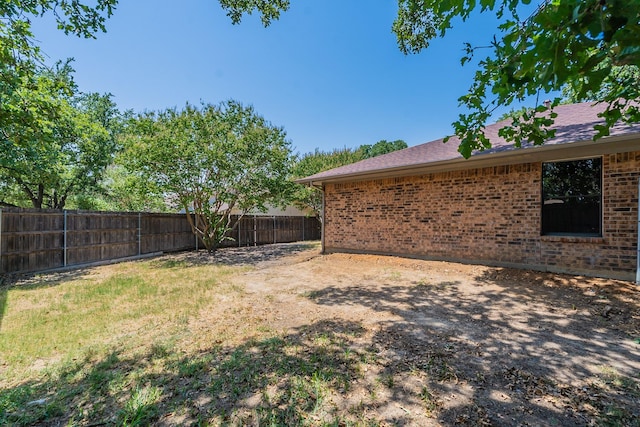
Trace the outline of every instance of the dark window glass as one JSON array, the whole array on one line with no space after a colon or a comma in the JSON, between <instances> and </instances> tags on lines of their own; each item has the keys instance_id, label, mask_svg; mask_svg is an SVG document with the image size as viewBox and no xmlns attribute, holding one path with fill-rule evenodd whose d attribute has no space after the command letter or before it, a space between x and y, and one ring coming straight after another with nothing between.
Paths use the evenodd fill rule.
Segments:
<instances>
[{"instance_id":1,"label":"dark window glass","mask_svg":"<svg viewBox=\"0 0 640 427\"><path fill-rule=\"evenodd\" d=\"M543 163L542 180L542 234L568 234L601 236L601 214L602 162L601 158L583 160Z\"/></svg>"}]
</instances>

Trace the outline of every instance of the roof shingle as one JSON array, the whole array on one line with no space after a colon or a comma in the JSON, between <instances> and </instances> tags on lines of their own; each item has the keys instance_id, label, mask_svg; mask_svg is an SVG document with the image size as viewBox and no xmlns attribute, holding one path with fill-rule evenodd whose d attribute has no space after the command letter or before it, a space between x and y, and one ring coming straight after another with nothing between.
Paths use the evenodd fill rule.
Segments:
<instances>
[{"instance_id":1,"label":"roof shingle","mask_svg":"<svg viewBox=\"0 0 640 427\"><path fill-rule=\"evenodd\" d=\"M459 139L453 135L446 144L443 138L411 147L322 172L299 180L299 182L322 181L331 178L337 178L343 176L354 176L387 170L424 166L432 163L463 158L458 151ZM545 142L545 146L571 143L591 140L595 134L594 125L605 122L597 115L605 110L606 104L583 103L562 105L553 108L558 115L551 128L556 130L555 136ZM471 157L485 156L506 151L536 149L532 144L525 144L520 148L515 147L513 143L507 141L498 135L498 130L508 124L508 119L485 127L485 134L492 144L492 148L482 151L474 152ZM619 123L611 129L610 136L615 136L633 133L640 133L640 124L630 125Z\"/></svg>"}]
</instances>

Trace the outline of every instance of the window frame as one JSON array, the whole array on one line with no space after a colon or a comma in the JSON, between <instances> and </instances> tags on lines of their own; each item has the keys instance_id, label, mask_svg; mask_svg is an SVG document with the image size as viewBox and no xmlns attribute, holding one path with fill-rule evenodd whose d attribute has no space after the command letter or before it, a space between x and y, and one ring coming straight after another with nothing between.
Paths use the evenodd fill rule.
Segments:
<instances>
[{"instance_id":1,"label":"window frame","mask_svg":"<svg viewBox=\"0 0 640 427\"><path fill-rule=\"evenodd\" d=\"M545 161L541 162L540 197L541 202L540 207L540 235L543 237L547 236L568 237L582 237L586 238L603 237L604 220L603 222L604 212L604 156L587 156L589 157L572 158L568 159ZM545 194L544 187L545 169L544 165L549 164L573 162L585 161L586 160L600 160L599 189L598 230L597 232L581 232L559 231L545 231L544 211L545 203Z\"/></svg>"}]
</instances>

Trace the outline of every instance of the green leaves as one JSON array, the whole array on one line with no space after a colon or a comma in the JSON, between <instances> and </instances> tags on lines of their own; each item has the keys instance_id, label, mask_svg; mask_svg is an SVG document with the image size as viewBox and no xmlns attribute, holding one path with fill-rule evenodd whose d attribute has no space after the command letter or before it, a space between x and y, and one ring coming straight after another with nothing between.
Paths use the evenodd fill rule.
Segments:
<instances>
[{"instance_id":1,"label":"green leaves","mask_svg":"<svg viewBox=\"0 0 640 427\"><path fill-rule=\"evenodd\" d=\"M199 107L188 104L182 110L172 109L139 115L129 126L123 139L125 151L121 157L128 169L150 185L157 187L176 207L180 207L186 211L194 233L202 239L208 250L213 251L225 237L225 233L234 226L231 214L242 214L253 209L266 210L267 204L279 204L286 198L290 184L288 180L291 164L290 144L283 129L272 125L252 109L232 100L216 105L204 104Z\"/></svg>"},{"instance_id":2,"label":"green leaves","mask_svg":"<svg viewBox=\"0 0 640 427\"><path fill-rule=\"evenodd\" d=\"M220 4L235 25L240 23L245 14L251 14L257 11L261 16L261 20L264 26L268 26L273 21L278 19L281 12L287 11L290 5L289 0L219 0Z\"/></svg>"},{"instance_id":3,"label":"green leaves","mask_svg":"<svg viewBox=\"0 0 640 427\"><path fill-rule=\"evenodd\" d=\"M434 15L429 13L424 13L424 10L418 2L407 2L400 0L398 14L392 26L392 30L396 35L399 49L405 54L412 53L416 53L428 46L430 40L437 36L438 22L434 19Z\"/></svg>"},{"instance_id":4,"label":"green leaves","mask_svg":"<svg viewBox=\"0 0 640 427\"><path fill-rule=\"evenodd\" d=\"M534 109L525 109L521 110L512 116L511 126L501 128L498 133L501 137L514 142L516 147L520 147L526 143L530 143L534 145L542 145L546 140L555 136L555 129L549 129L557 115L552 111L547 111L547 106L540 106ZM551 104L555 106L559 100L556 100L556 104ZM523 134L527 136L525 140Z\"/></svg>"},{"instance_id":5,"label":"green leaves","mask_svg":"<svg viewBox=\"0 0 640 427\"><path fill-rule=\"evenodd\" d=\"M33 76L23 76L16 81L8 102L0 106L0 119L3 125L0 140L3 155L0 159L0 179L3 183L0 193L0 198L17 205L63 209L69 197L97 189L104 170L112 160L116 148L114 136L108 131L109 123L100 123L97 118L98 113L110 120L118 114L109 95L78 95L72 79L73 70L68 63L60 63L51 71L41 71ZM88 104L89 96L93 102Z\"/></svg>"},{"instance_id":6,"label":"green leaves","mask_svg":"<svg viewBox=\"0 0 640 427\"><path fill-rule=\"evenodd\" d=\"M527 21L520 21L517 13L519 4L526 4L530 1L508 0L496 1L448 0L400 0L395 29L401 51L415 53L427 47L431 38L444 35L455 17L465 20L476 9L495 11L497 17L504 20L498 28L501 32L500 37L494 37L490 54L480 61L468 93L459 98L460 104L468 110L453 125L456 136L460 139L460 152L467 158L473 151L487 149L492 145L484 135L484 125L498 107L524 101L532 95L557 91L568 86L577 100L591 99L608 103L609 107L604 115L605 123L597 128L596 138L608 135L610 127L620 120L630 122L639 120L632 102L640 99L638 80L636 76L640 60L640 2L621 0L558 0L544 3ZM501 131L501 135L519 145L527 141L538 145L554 134L547 129L553 124L553 114L544 117L532 116L515 120ZM467 43L461 63L467 64L479 49ZM623 67L625 72L613 71Z\"/></svg>"},{"instance_id":7,"label":"green leaves","mask_svg":"<svg viewBox=\"0 0 640 427\"><path fill-rule=\"evenodd\" d=\"M402 140L389 141L385 140L381 140L372 145L362 145L354 152L361 153L362 159L370 158L385 154L402 149L407 148L406 142Z\"/></svg>"},{"instance_id":8,"label":"green leaves","mask_svg":"<svg viewBox=\"0 0 640 427\"><path fill-rule=\"evenodd\" d=\"M40 49L34 42L30 20L50 12L54 15L59 27L68 33L73 33L83 37L93 37L96 32L105 30L104 23L113 12L118 0L96 0L91 7L76 0L4 0L0 6L0 138L11 144L28 145L35 139L48 140L59 116L65 114L58 108L63 108L52 94L69 96L77 91L68 71L64 71L64 66L57 69L50 69L44 66Z\"/></svg>"}]
</instances>

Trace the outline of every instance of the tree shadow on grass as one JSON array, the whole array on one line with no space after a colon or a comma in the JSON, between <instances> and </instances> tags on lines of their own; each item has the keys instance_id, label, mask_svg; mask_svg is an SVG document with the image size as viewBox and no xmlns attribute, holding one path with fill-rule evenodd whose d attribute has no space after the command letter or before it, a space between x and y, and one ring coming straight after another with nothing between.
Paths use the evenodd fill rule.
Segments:
<instances>
[{"instance_id":1,"label":"tree shadow on grass","mask_svg":"<svg viewBox=\"0 0 640 427\"><path fill-rule=\"evenodd\" d=\"M90 269L85 267L76 269L56 272L43 272L29 273L11 274L4 277L0 288L4 288L7 291L12 288L16 288L28 290L51 287L73 280L84 277Z\"/></svg>"},{"instance_id":2,"label":"tree shadow on grass","mask_svg":"<svg viewBox=\"0 0 640 427\"><path fill-rule=\"evenodd\" d=\"M458 281L380 283L379 279L365 279L353 286L326 287L305 295L319 306L363 307L382 315L359 322L336 319L316 322L293 330L290 334L262 339L250 339L229 347L213 343L196 353L175 352L171 346L160 341L141 354L122 353L92 354L63 364L34 381L17 384L0 391L0 425L63 425L67 424L148 425L392 425L637 425L640 418L640 351L622 325L627 314L632 325L638 313L638 292L619 283L620 289L598 288L597 282L572 283L570 277L519 272L503 269L486 269L470 287ZM604 294L612 308L605 314L595 309Z\"/></svg>"},{"instance_id":3,"label":"tree shadow on grass","mask_svg":"<svg viewBox=\"0 0 640 427\"><path fill-rule=\"evenodd\" d=\"M91 353L81 360L72 361L45 375L41 381L25 383L0 391L0 424L19 425L64 425L68 424L121 425L192 425L202 423L225 425L266 425L339 424L337 409L331 402L331 396L345 393L362 374L360 364L367 351L350 348L352 344L363 332L362 326L352 322L320 322L304 327L289 335L258 340L249 340L234 347L212 346L204 351L186 356L161 343L154 345L146 354L126 355L115 352L97 357Z\"/></svg>"},{"instance_id":4,"label":"tree shadow on grass","mask_svg":"<svg viewBox=\"0 0 640 427\"><path fill-rule=\"evenodd\" d=\"M153 265L160 268L169 268L195 266L210 264L218 264L228 266L239 266L266 267L281 262L283 258L290 256L294 256L317 248L315 255L319 254L319 247L318 242L297 242L295 243L282 243L257 246L239 247L229 247L221 248L213 253L209 253L205 250L184 252L177 254L171 254L153 261Z\"/></svg>"}]
</instances>

